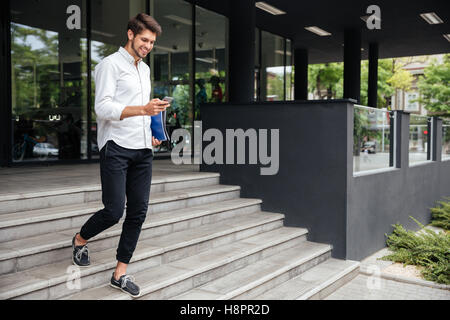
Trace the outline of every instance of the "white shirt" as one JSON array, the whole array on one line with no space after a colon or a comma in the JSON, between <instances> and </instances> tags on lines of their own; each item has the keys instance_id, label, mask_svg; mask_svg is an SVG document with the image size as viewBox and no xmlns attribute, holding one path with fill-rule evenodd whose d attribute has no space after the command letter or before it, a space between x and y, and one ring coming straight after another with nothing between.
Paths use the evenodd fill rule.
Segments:
<instances>
[{"instance_id":1,"label":"white shirt","mask_svg":"<svg viewBox=\"0 0 450 320\"><path fill-rule=\"evenodd\" d=\"M150 101L151 86L150 77L150 68L141 58L136 67L134 57L130 54L121 46L118 51L103 59L95 68L95 110L97 117L97 133L99 150L101 150L108 140L112 140L119 145L125 148L134 149L152 148L152 138L150 126L151 120L151 116L136 116L120 119L123 109L127 106L142 106L146 104Z\"/></svg>"}]
</instances>

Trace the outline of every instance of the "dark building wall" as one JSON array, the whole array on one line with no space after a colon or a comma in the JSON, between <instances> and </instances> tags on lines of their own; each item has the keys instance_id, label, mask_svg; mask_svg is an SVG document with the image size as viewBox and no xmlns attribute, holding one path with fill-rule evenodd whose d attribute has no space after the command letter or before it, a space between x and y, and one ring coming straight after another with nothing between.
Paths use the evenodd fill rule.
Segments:
<instances>
[{"instance_id":1,"label":"dark building wall","mask_svg":"<svg viewBox=\"0 0 450 320\"><path fill-rule=\"evenodd\" d=\"M413 217L423 224L429 223L431 218L430 208L436 205L436 201L445 196L450 196L450 161L444 162L434 162L403 169L357 177L353 178L349 191L351 195L348 207L347 259L361 260L371 253L385 247L386 234L390 234L393 229L392 224L399 223L408 229L416 230L420 228L409 216Z\"/></svg>"},{"instance_id":2,"label":"dark building wall","mask_svg":"<svg viewBox=\"0 0 450 320\"><path fill-rule=\"evenodd\" d=\"M211 165L201 164L200 171L221 172L221 183L241 185L241 197L263 198L262 210L278 212L285 214L285 225L308 228L310 241L334 244L333 256L341 258L345 257L346 215L348 164L347 154L349 146L347 142L349 114L352 110L350 101L338 100L338 101L261 103L241 104L203 105L201 110L203 133L209 128L217 128L225 135L225 129L241 128L245 131L250 128L259 129L279 129L279 172L275 175L260 175L260 165L240 164L215 164ZM209 142L203 142L203 149Z\"/></svg>"},{"instance_id":3,"label":"dark building wall","mask_svg":"<svg viewBox=\"0 0 450 320\"><path fill-rule=\"evenodd\" d=\"M249 164L248 154L244 164L222 164L200 164L200 171L221 172L221 184L241 185L241 197L263 199L262 210L285 213L285 226L302 227L309 229L308 241L333 244L332 257L360 260L385 246L385 235L392 231L392 224L400 223L410 230L419 228L408 216L412 216L425 224L430 220L430 208L444 196L450 196L450 161L440 162L440 130L434 130L438 142L433 157L436 161L408 167L409 115L400 112L397 131L397 167L385 172L354 176L352 171L353 123L353 108L351 100L331 100L327 101L304 101L214 105L208 104L201 106L203 133L210 128L219 129L223 136L225 149L225 129L279 129L279 169L277 175L260 175L260 168L269 165ZM212 142L205 141L202 150ZM269 142L268 150L272 150ZM244 150L249 150L248 144Z\"/></svg>"}]
</instances>

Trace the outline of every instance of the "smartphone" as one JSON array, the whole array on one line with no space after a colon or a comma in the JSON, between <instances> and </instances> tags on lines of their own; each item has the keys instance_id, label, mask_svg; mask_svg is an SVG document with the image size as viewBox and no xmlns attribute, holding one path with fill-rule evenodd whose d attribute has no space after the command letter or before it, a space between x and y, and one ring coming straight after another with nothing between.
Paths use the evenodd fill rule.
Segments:
<instances>
[{"instance_id":1,"label":"smartphone","mask_svg":"<svg viewBox=\"0 0 450 320\"><path fill-rule=\"evenodd\" d=\"M169 102L170 105L174 99L173 97L166 96L162 99L165 101Z\"/></svg>"}]
</instances>

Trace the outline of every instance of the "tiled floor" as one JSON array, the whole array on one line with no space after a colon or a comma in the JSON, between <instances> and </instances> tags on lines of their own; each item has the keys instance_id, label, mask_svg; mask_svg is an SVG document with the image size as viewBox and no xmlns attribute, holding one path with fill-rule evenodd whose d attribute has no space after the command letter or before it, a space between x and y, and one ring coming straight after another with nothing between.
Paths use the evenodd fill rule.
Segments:
<instances>
[{"instance_id":1,"label":"tiled floor","mask_svg":"<svg viewBox=\"0 0 450 320\"><path fill-rule=\"evenodd\" d=\"M361 274L326 298L326 300L450 300L450 291L448 290L439 289L418 285L389 280L377 277L364 275Z\"/></svg>"},{"instance_id":2,"label":"tiled floor","mask_svg":"<svg viewBox=\"0 0 450 320\"><path fill-rule=\"evenodd\" d=\"M0 195L2 195L49 190L82 186L96 185L100 185L100 176L99 163L91 164L55 165L26 167L0 168ZM179 174L199 171L199 165L174 165L170 159L157 159L153 161L152 177L155 177Z\"/></svg>"}]
</instances>

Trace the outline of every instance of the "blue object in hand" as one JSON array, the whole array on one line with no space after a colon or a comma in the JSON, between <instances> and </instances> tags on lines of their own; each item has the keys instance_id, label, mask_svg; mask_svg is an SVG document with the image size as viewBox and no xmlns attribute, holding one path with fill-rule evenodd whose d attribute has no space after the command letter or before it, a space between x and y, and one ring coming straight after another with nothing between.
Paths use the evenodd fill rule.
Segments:
<instances>
[{"instance_id":1,"label":"blue object in hand","mask_svg":"<svg viewBox=\"0 0 450 320\"><path fill-rule=\"evenodd\" d=\"M169 134L167 133L166 124L166 110L162 111L158 114L153 116L151 116L151 123L150 128L151 126L152 136L153 136L160 141L164 141L169 140Z\"/></svg>"}]
</instances>

